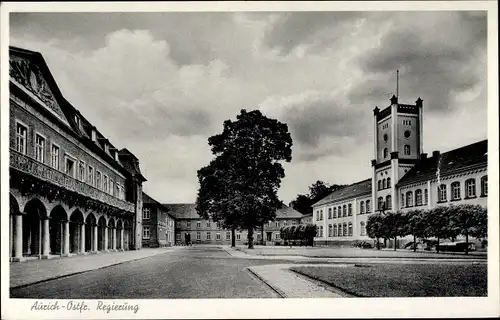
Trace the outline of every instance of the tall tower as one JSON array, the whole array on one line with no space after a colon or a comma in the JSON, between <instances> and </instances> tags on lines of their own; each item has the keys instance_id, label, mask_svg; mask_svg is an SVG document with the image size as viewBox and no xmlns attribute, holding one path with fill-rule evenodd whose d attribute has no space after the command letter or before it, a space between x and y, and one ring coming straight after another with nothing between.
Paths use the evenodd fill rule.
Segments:
<instances>
[{"instance_id":1,"label":"tall tower","mask_svg":"<svg viewBox=\"0 0 500 320\"><path fill-rule=\"evenodd\" d=\"M396 96L392 96L389 106L382 110L377 107L374 110L374 158L372 161L372 200L374 211L379 211L383 207L386 211L397 210L399 207L399 197L397 193L396 185L399 180L420 158L420 156L423 152L423 141L422 137L423 121L423 100L418 98L414 105L400 104Z\"/></svg>"}]
</instances>

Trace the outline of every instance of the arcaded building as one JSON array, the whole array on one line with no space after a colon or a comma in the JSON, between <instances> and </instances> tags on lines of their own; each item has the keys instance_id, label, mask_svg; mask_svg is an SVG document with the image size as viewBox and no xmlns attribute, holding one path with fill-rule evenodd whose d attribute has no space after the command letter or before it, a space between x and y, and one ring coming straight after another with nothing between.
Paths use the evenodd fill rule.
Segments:
<instances>
[{"instance_id":1,"label":"arcaded building","mask_svg":"<svg viewBox=\"0 0 500 320\"><path fill-rule=\"evenodd\" d=\"M107 251L137 249L142 248L142 183L146 180L141 173L138 159L125 148L119 149L104 136L62 95L41 54L11 46L9 50L10 100L9 138L10 168L10 255L12 262L30 258L46 258Z\"/></svg>"},{"instance_id":2,"label":"arcaded building","mask_svg":"<svg viewBox=\"0 0 500 320\"><path fill-rule=\"evenodd\" d=\"M466 203L487 206L488 187L487 182L487 139L443 153L435 151L429 156L423 152L423 101L419 97L414 105L400 104L394 95L390 105L382 110L375 108L373 122L374 139L373 144L372 177L337 190L313 205L313 221L318 227L318 235L314 242L319 245L347 245L358 240L370 240L366 233L367 217L374 212L399 210L404 211L412 209L431 209L437 206ZM395 244L400 248L409 239L402 239ZM394 245L390 239L390 246Z\"/></svg>"}]
</instances>

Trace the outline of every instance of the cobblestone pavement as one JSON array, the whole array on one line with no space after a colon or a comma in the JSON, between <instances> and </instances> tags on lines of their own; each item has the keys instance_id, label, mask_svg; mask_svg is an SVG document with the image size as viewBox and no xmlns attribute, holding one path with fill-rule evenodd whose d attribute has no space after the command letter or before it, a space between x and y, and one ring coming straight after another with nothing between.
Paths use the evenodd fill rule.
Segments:
<instances>
[{"instance_id":1,"label":"cobblestone pavement","mask_svg":"<svg viewBox=\"0 0 500 320\"><path fill-rule=\"evenodd\" d=\"M290 267L305 266L309 266L311 265L291 264L273 264L275 265L253 266L248 268L251 272L277 292L282 298L341 298L344 296L342 295L326 289L322 286L320 286L289 270ZM314 266L329 267L345 267L342 265L327 265L319 264Z\"/></svg>"},{"instance_id":2,"label":"cobblestone pavement","mask_svg":"<svg viewBox=\"0 0 500 320\"><path fill-rule=\"evenodd\" d=\"M56 258L44 260L33 260L21 262L10 262L10 287L17 287L38 282L101 268L126 262L175 251L181 247L167 247L165 248L145 248L135 251L105 252L97 254L79 255L62 258Z\"/></svg>"}]
</instances>

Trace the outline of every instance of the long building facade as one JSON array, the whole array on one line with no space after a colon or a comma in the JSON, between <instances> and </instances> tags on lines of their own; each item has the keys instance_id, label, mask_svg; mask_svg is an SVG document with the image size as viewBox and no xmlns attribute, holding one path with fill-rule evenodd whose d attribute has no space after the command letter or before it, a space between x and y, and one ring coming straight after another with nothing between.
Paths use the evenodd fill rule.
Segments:
<instances>
[{"instance_id":1,"label":"long building facade","mask_svg":"<svg viewBox=\"0 0 500 320\"><path fill-rule=\"evenodd\" d=\"M209 219L204 219L198 215L195 204L188 203L182 204L164 204L175 218L175 243L181 245L185 244L186 235L189 234L192 244L213 244L230 245L232 236L231 231L223 228L220 224ZM295 225L300 224L303 217L301 213L288 206L286 206L276 211L276 219L265 224L262 232L262 228L259 228L254 231L254 239L255 243L261 243L281 245L283 241L280 237L280 228L284 226ZM235 234L235 238L236 245L247 243L247 238L248 234L246 230L236 230Z\"/></svg>"},{"instance_id":2,"label":"long building facade","mask_svg":"<svg viewBox=\"0 0 500 320\"><path fill-rule=\"evenodd\" d=\"M372 166L372 177L337 190L313 205L313 221L318 227L318 235L314 242L319 245L349 245L354 242L371 240L366 233L367 216L376 212L398 210L405 211L415 208L430 209L437 206L466 203L487 206L487 140L482 141L443 153L435 150L430 157L423 150L423 101L419 97L414 105L400 104L394 95L390 105L382 110L375 108L373 121L374 143ZM390 242L389 246L402 247L410 239L402 239L395 243Z\"/></svg>"},{"instance_id":3,"label":"long building facade","mask_svg":"<svg viewBox=\"0 0 500 320\"><path fill-rule=\"evenodd\" d=\"M142 195L143 199L143 214L142 219L143 223L142 234L143 247L158 247L173 246L175 243L175 217L171 214L169 209L145 193L144 191Z\"/></svg>"},{"instance_id":4,"label":"long building facade","mask_svg":"<svg viewBox=\"0 0 500 320\"><path fill-rule=\"evenodd\" d=\"M140 249L142 245L142 183L146 180L141 173L138 160L128 149L118 149L105 137L74 107L62 95L41 54L11 46L9 51L10 99L9 139L10 157L9 167L10 179L10 261L19 261L31 258L47 258L105 251Z\"/></svg>"}]
</instances>

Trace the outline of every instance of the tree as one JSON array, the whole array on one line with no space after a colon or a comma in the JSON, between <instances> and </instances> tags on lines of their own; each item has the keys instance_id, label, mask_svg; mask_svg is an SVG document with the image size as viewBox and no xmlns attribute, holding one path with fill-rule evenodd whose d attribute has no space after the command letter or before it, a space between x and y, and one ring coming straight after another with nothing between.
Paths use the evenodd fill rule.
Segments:
<instances>
[{"instance_id":1,"label":"tree","mask_svg":"<svg viewBox=\"0 0 500 320\"><path fill-rule=\"evenodd\" d=\"M440 239L447 238L456 237L456 232L452 228L451 222L451 218L449 212L449 206L439 206L427 211L425 220L427 228L426 229L426 233L430 236L437 237L437 245L436 247L438 253L439 251Z\"/></svg>"},{"instance_id":2,"label":"tree","mask_svg":"<svg viewBox=\"0 0 500 320\"><path fill-rule=\"evenodd\" d=\"M383 227L382 229L385 237L390 239L394 239L394 251L396 251L396 245L397 237L401 237L405 233L404 229L405 225L403 219L403 214L399 211L394 212L390 212L386 213L383 217Z\"/></svg>"},{"instance_id":3,"label":"tree","mask_svg":"<svg viewBox=\"0 0 500 320\"><path fill-rule=\"evenodd\" d=\"M308 214L312 213L312 209L311 204L312 206L312 201L309 197L308 195L298 194L296 198L295 199L291 201L290 206L291 207L299 212L303 214Z\"/></svg>"},{"instance_id":4,"label":"tree","mask_svg":"<svg viewBox=\"0 0 500 320\"><path fill-rule=\"evenodd\" d=\"M404 231L402 236L409 235L413 235L413 247L414 253L416 250L416 242L417 238L426 238L426 229L424 217L425 213L421 210L416 209L405 212L403 217L404 227L403 226Z\"/></svg>"},{"instance_id":5,"label":"tree","mask_svg":"<svg viewBox=\"0 0 500 320\"><path fill-rule=\"evenodd\" d=\"M253 248L253 235L255 229L270 220L274 220L277 209L281 208L282 202L278 199L277 192L285 173L280 161L291 162L291 155L292 139L286 124L266 117L258 110L248 112L243 109L237 117L237 121L225 120L223 127L223 132L210 137L208 141L215 158L208 166L198 170L198 176L200 187L197 199L200 214L206 214L212 217L216 217L226 225L237 226L248 231L248 249ZM219 187L225 184L221 191L215 191L210 189Z\"/></svg>"},{"instance_id":6,"label":"tree","mask_svg":"<svg viewBox=\"0 0 500 320\"><path fill-rule=\"evenodd\" d=\"M451 226L452 232L465 236L466 245L465 248L465 254L468 255L469 234L478 237L485 235L485 230L484 226L487 226L487 213L486 209L479 205L463 204L455 206L450 206L448 210L451 218Z\"/></svg>"},{"instance_id":7,"label":"tree","mask_svg":"<svg viewBox=\"0 0 500 320\"><path fill-rule=\"evenodd\" d=\"M378 250L380 250L380 244L379 239L384 236L384 218L382 214L378 213L374 213L368 217L366 228L367 235L371 238L376 240L377 251Z\"/></svg>"}]
</instances>

